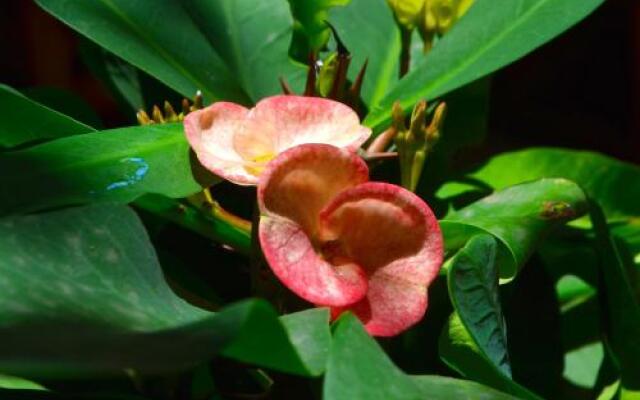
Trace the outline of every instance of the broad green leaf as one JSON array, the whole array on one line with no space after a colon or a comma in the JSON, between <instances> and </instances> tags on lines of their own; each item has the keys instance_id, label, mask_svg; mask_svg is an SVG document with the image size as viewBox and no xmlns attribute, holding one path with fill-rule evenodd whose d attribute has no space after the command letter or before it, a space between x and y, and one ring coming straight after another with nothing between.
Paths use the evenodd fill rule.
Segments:
<instances>
[{"instance_id":1,"label":"broad green leaf","mask_svg":"<svg viewBox=\"0 0 640 400\"><path fill-rule=\"evenodd\" d=\"M0 370L23 376L59 376L115 373L127 367L145 373L177 371L208 360L219 352L242 361L300 375L318 375L323 371L330 338L327 310L311 310L288 316L282 322L266 301L249 300L229 306L216 313L205 311L188 304L174 294L166 283L152 247L140 222L132 211L125 206L96 205L33 215L0 219L0 295Z\"/></svg>"},{"instance_id":2,"label":"broad green leaf","mask_svg":"<svg viewBox=\"0 0 640 400\"><path fill-rule=\"evenodd\" d=\"M605 338L614 361L620 371L622 379L622 387L629 391L640 390L640 301L629 276L630 261L622 256L619 245L610 234L603 211L595 201L590 201L590 215L596 236L598 257L601 266L599 294L603 305Z\"/></svg>"},{"instance_id":3,"label":"broad green leaf","mask_svg":"<svg viewBox=\"0 0 640 400\"><path fill-rule=\"evenodd\" d=\"M185 96L191 97L200 89L208 101L223 99L248 103L249 99L223 58L215 51L184 8L181 2L174 1L158 2L151 0L103 0L85 1L63 0L37 0L39 5L54 16L105 48L158 79Z\"/></svg>"},{"instance_id":4,"label":"broad green leaf","mask_svg":"<svg viewBox=\"0 0 640 400\"><path fill-rule=\"evenodd\" d=\"M348 314L340 318L335 330L323 390L323 399L328 400L357 399L377 400L428 399L511 399L510 396L473 382L437 376L413 376L407 375L397 368L380 347L365 331L362 325L355 316Z\"/></svg>"},{"instance_id":5,"label":"broad green leaf","mask_svg":"<svg viewBox=\"0 0 640 400\"><path fill-rule=\"evenodd\" d=\"M561 33L585 17L605 0L516 0L504 1L497 5L495 0L477 0L464 17L442 38L426 57L389 92L365 120L366 124L373 127L379 127L389 122L392 103L399 99L404 109L408 109L422 98L434 99L454 89L490 73L520 58Z\"/></svg>"},{"instance_id":6,"label":"broad green leaf","mask_svg":"<svg viewBox=\"0 0 640 400\"><path fill-rule=\"evenodd\" d=\"M0 155L0 214L33 211L58 206L93 202L112 201L127 203L146 193L157 193L172 197L182 197L202 190L193 175L189 154L189 147L184 136L182 124L168 124L123 128L63 138L23 150Z\"/></svg>"},{"instance_id":7,"label":"broad green leaf","mask_svg":"<svg viewBox=\"0 0 640 400\"><path fill-rule=\"evenodd\" d=\"M442 360L450 367L465 377L523 399L541 400L541 398L517 383L504 373L492 362L484 356L460 320L459 316L454 312L442 332L439 341L439 354Z\"/></svg>"},{"instance_id":8,"label":"broad green leaf","mask_svg":"<svg viewBox=\"0 0 640 400\"><path fill-rule=\"evenodd\" d=\"M379 102L398 79L400 48L400 35L391 11L385 0L353 0L346 6L333 9L330 13L330 21L335 27L344 43L352 55L349 72L349 78L354 79L364 63L368 62L361 93L365 103L371 108Z\"/></svg>"},{"instance_id":9,"label":"broad green leaf","mask_svg":"<svg viewBox=\"0 0 640 400\"><path fill-rule=\"evenodd\" d=\"M301 0L288 0L294 20L294 28L293 35L289 49L289 53L292 58L298 61L306 64L310 54L319 52L327 42L330 36L328 27L326 23L329 10L333 7L347 5L351 0L317 0L313 1Z\"/></svg>"},{"instance_id":10,"label":"broad green leaf","mask_svg":"<svg viewBox=\"0 0 640 400\"><path fill-rule=\"evenodd\" d=\"M640 204L637 200L640 196L640 167L619 161L597 153L553 148L533 148L520 151L501 154L492 158L485 164L468 176L470 185L465 188L454 183L443 186L437 193L439 198L450 198L474 188L477 180L497 190L522 182L548 177L561 177L574 181L584 189L590 197L599 202L609 218L621 218L631 216L640 216Z\"/></svg>"},{"instance_id":11,"label":"broad green leaf","mask_svg":"<svg viewBox=\"0 0 640 400\"><path fill-rule=\"evenodd\" d=\"M32 142L81 134L94 131L94 129L56 111L37 103L6 85L0 85L0 147L12 147Z\"/></svg>"},{"instance_id":12,"label":"broad green leaf","mask_svg":"<svg viewBox=\"0 0 640 400\"><path fill-rule=\"evenodd\" d=\"M294 88L300 88L307 69L297 66L288 58L287 51L292 33L292 20L286 0L264 0L260 1L248 0L189 0L182 3L196 25L205 36L210 44L221 57L251 100L255 102L266 96L277 94L281 92L279 77L286 78Z\"/></svg>"},{"instance_id":13,"label":"broad green leaf","mask_svg":"<svg viewBox=\"0 0 640 400\"><path fill-rule=\"evenodd\" d=\"M501 306L498 288L498 268L496 264L496 256L498 244L492 235L476 235L452 258L448 272L448 286L451 299L458 316L480 351L505 376L512 377L507 344L506 328Z\"/></svg>"},{"instance_id":14,"label":"broad green leaf","mask_svg":"<svg viewBox=\"0 0 640 400\"><path fill-rule=\"evenodd\" d=\"M542 239L551 229L583 214L587 209L586 199L582 190L574 183L564 179L542 179L533 182L512 186L497 192L474 203L446 217L441 223L448 252L462 247L470 237L478 233L489 233L496 237L501 244L498 254L500 279L512 279L518 270L527 260Z\"/></svg>"}]
</instances>

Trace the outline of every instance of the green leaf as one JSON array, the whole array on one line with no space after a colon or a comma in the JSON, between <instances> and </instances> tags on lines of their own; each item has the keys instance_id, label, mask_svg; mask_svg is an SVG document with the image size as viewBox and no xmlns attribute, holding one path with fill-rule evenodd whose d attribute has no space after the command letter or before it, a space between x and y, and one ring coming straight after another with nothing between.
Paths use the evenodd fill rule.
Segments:
<instances>
[{"instance_id":1,"label":"green leaf","mask_svg":"<svg viewBox=\"0 0 640 400\"><path fill-rule=\"evenodd\" d=\"M100 129L103 125L98 115L84 99L76 93L66 90L54 87L45 87L39 86L21 89L21 92L30 99L42 105L58 112L78 122L86 128L89 127L96 129Z\"/></svg>"},{"instance_id":2,"label":"green leaf","mask_svg":"<svg viewBox=\"0 0 640 400\"><path fill-rule=\"evenodd\" d=\"M60 113L33 101L8 86L0 85L0 147L12 147L32 142L81 134L94 131L94 129Z\"/></svg>"},{"instance_id":3,"label":"green leaf","mask_svg":"<svg viewBox=\"0 0 640 400\"><path fill-rule=\"evenodd\" d=\"M301 88L306 73L306 69L296 65L288 58L287 51L292 33L292 20L286 0L265 0L257 2L253 0L191 0L183 3L193 21L207 39L209 43L222 58L241 86L253 102L258 102L261 98L281 92L279 77L286 78L294 88Z\"/></svg>"},{"instance_id":4,"label":"green leaf","mask_svg":"<svg viewBox=\"0 0 640 400\"><path fill-rule=\"evenodd\" d=\"M451 251L463 246L469 238L478 233L489 233L496 237L501 244L498 254L498 261L500 277L507 280L513 278L518 270L527 260L544 236L551 229L581 215L586 211L587 205L584 193L576 184L564 179L543 179L533 182L512 186L497 192L446 217L441 223L447 249Z\"/></svg>"},{"instance_id":5,"label":"green leaf","mask_svg":"<svg viewBox=\"0 0 640 400\"><path fill-rule=\"evenodd\" d=\"M43 386L35 382L22 378L8 375L0 374L0 388L5 389L18 389L31 390L46 391L47 389Z\"/></svg>"},{"instance_id":6,"label":"green leaf","mask_svg":"<svg viewBox=\"0 0 640 400\"><path fill-rule=\"evenodd\" d=\"M23 376L77 376L114 373L128 367L145 374L177 371L204 362L219 352L245 362L305 376L320 374L325 367L325 356L330 340L327 310L311 310L288 316L281 322L266 301L249 300L229 306L216 313L205 311L188 304L174 294L166 283L152 247L142 225L134 213L125 206L96 205L34 215L0 219L0 294L0 370Z\"/></svg>"},{"instance_id":7,"label":"green leaf","mask_svg":"<svg viewBox=\"0 0 640 400\"><path fill-rule=\"evenodd\" d=\"M222 99L248 103L249 99L222 58L213 48L195 24L180 2L158 2L151 0L140 0L132 2L125 0L97 0L88 2L69 0L37 0L39 5L54 16L105 48L158 79L185 96L191 97L200 89L208 101Z\"/></svg>"},{"instance_id":8,"label":"green leaf","mask_svg":"<svg viewBox=\"0 0 640 400\"><path fill-rule=\"evenodd\" d=\"M109 90L114 96L122 108L124 112L131 113L138 110L146 108L138 69L112 53L92 42L85 39L80 42L79 48L81 56L84 62L89 68L92 74L98 78Z\"/></svg>"},{"instance_id":9,"label":"green leaf","mask_svg":"<svg viewBox=\"0 0 640 400\"><path fill-rule=\"evenodd\" d=\"M329 29L326 23L329 10L333 7L347 5L352 0L317 0L313 1L301 0L288 0L294 20L294 30L292 40L289 49L289 53L292 58L298 61L306 64L310 54L319 52L329 39Z\"/></svg>"},{"instance_id":10,"label":"green leaf","mask_svg":"<svg viewBox=\"0 0 640 400\"><path fill-rule=\"evenodd\" d=\"M189 155L189 147L184 136L182 124L168 124L124 128L86 134L64 138L16 152L0 154L0 214L33 211L58 206L93 202L112 201L127 203L145 193L157 193L172 197L184 197L202 189L194 177Z\"/></svg>"},{"instance_id":11,"label":"green leaf","mask_svg":"<svg viewBox=\"0 0 640 400\"><path fill-rule=\"evenodd\" d=\"M491 361L498 370L507 377L511 377L507 344L506 328L498 291L498 268L496 264L497 242L492 235L476 235L452 258L448 272L448 284L450 296L457 314L482 354Z\"/></svg>"},{"instance_id":12,"label":"green leaf","mask_svg":"<svg viewBox=\"0 0 640 400\"><path fill-rule=\"evenodd\" d=\"M437 376L410 376L405 374L395 366L378 345L366 332L357 318L348 313L341 317L336 327L323 388L323 399L328 400L357 399L379 400L426 399L510 399L513 397L472 382Z\"/></svg>"},{"instance_id":13,"label":"green leaf","mask_svg":"<svg viewBox=\"0 0 640 400\"><path fill-rule=\"evenodd\" d=\"M517 383L499 369L496 365L483 355L456 313L454 313L443 330L439 342L439 353L441 358L445 363L465 377L513 395L523 399L542 400L538 396Z\"/></svg>"},{"instance_id":14,"label":"green leaf","mask_svg":"<svg viewBox=\"0 0 640 400\"><path fill-rule=\"evenodd\" d=\"M376 106L392 86L398 79L400 48L400 34L390 9L385 0L352 0L347 6L333 9L330 13L330 21L335 27L346 46L352 54L351 66L349 70L349 78L353 80L364 63L368 62L367 68L361 92L363 100L370 107Z\"/></svg>"},{"instance_id":15,"label":"green leaf","mask_svg":"<svg viewBox=\"0 0 640 400\"><path fill-rule=\"evenodd\" d=\"M595 342L572 351L565 354L565 366L563 376L572 383L578 386L591 389L595 386L598 374L603 358L603 346L601 342Z\"/></svg>"},{"instance_id":16,"label":"green leaf","mask_svg":"<svg viewBox=\"0 0 640 400\"><path fill-rule=\"evenodd\" d=\"M595 201L590 201L590 215L596 236L598 256L601 267L599 295L604 308L605 338L614 361L621 373L623 388L632 391L640 391L640 325L640 301L634 290L629 275L631 261L623 257L620 250L620 245L611 237L603 211Z\"/></svg>"},{"instance_id":17,"label":"green leaf","mask_svg":"<svg viewBox=\"0 0 640 400\"><path fill-rule=\"evenodd\" d=\"M376 109L372 111L365 121L368 126L378 127L389 122L392 103L399 99L404 109L408 109L422 98L433 99L496 70L520 58L561 33L585 17L604 1L602 0L514 0L502 3L497 7L495 0L477 0L464 17L442 38L426 57L387 94Z\"/></svg>"},{"instance_id":18,"label":"green leaf","mask_svg":"<svg viewBox=\"0 0 640 400\"><path fill-rule=\"evenodd\" d=\"M625 218L631 216L640 216L640 202L636 201L640 196L640 167L630 164L593 152L548 148L533 148L520 151L501 154L492 158L484 165L469 175L470 179L483 182L497 190L526 181L549 177L561 177L574 181L601 205L609 218ZM450 198L465 192L474 187L472 180L470 186L464 188L454 183L443 186L437 193L439 198Z\"/></svg>"}]
</instances>

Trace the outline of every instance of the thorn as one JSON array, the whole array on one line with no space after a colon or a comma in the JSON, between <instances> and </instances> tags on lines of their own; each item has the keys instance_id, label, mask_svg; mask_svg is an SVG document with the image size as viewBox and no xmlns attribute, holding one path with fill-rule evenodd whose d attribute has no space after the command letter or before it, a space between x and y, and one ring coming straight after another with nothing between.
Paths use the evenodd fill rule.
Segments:
<instances>
[{"instance_id":1,"label":"thorn","mask_svg":"<svg viewBox=\"0 0 640 400\"><path fill-rule=\"evenodd\" d=\"M314 96L315 92L316 84L316 75L317 77L316 68L316 58L313 52L309 54L308 65L308 69L306 83L304 92L304 96Z\"/></svg>"},{"instance_id":2,"label":"thorn","mask_svg":"<svg viewBox=\"0 0 640 400\"><path fill-rule=\"evenodd\" d=\"M360 115L360 96L363 82L365 74L367 69L368 63L368 59L366 59L357 76L355 80L352 84L348 92L347 99L348 104Z\"/></svg>"},{"instance_id":3,"label":"thorn","mask_svg":"<svg viewBox=\"0 0 640 400\"><path fill-rule=\"evenodd\" d=\"M287 95L291 95L295 94L284 77L279 77L279 80L283 94Z\"/></svg>"},{"instance_id":4,"label":"thorn","mask_svg":"<svg viewBox=\"0 0 640 400\"><path fill-rule=\"evenodd\" d=\"M163 123L164 121L164 119L160 108L156 105L153 106L152 116L153 120L157 123Z\"/></svg>"},{"instance_id":5,"label":"thorn","mask_svg":"<svg viewBox=\"0 0 640 400\"><path fill-rule=\"evenodd\" d=\"M367 69L368 63L368 58L367 58L364 63L350 89L350 95L354 96L355 98L359 98L365 74Z\"/></svg>"}]
</instances>

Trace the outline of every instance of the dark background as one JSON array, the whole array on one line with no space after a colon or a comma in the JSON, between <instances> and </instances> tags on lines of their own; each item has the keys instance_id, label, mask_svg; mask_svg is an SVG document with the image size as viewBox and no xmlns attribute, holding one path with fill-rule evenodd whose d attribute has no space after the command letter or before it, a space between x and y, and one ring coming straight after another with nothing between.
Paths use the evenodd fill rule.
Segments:
<instances>
[{"instance_id":1,"label":"dark background","mask_svg":"<svg viewBox=\"0 0 640 400\"><path fill-rule=\"evenodd\" d=\"M561 36L496 74L493 79L489 125L490 131L485 151L489 153L529 146L556 146L595 150L629 161L640 163L640 47L640 2L635 0L608 0L596 12ZM0 43L2 47L0 62L0 82L20 89L35 86L45 86L66 89L80 96L96 110L107 128L131 123L133 116L123 114L110 94L91 74L80 58L78 48L79 38L73 31L38 8L31 0L0 1Z\"/></svg>"}]
</instances>

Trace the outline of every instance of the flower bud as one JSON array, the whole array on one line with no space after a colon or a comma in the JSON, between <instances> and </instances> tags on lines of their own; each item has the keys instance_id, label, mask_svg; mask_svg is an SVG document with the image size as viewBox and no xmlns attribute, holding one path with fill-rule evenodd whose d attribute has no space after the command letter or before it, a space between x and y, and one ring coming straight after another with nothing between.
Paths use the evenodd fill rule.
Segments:
<instances>
[{"instance_id":1,"label":"flower bud","mask_svg":"<svg viewBox=\"0 0 640 400\"><path fill-rule=\"evenodd\" d=\"M420 22L423 13L423 9L425 4L425 0L387 0L388 3L394 14L394 16L398 24L403 28L410 31L414 29Z\"/></svg>"}]
</instances>

